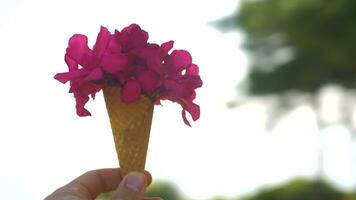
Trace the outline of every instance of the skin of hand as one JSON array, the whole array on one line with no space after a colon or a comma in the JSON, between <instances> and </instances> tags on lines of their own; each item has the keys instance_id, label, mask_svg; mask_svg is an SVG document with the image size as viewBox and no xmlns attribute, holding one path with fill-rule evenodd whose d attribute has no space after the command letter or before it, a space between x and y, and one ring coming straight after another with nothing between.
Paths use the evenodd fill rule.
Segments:
<instances>
[{"instance_id":1,"label":"skin of hand","mask_svg":"<svg viewBox=\"0 0 356 200\"><path fill-rule=\"evenodd\" d=\"M100 169L87 172L72 181L66 185L56 190L52 194L45 198L45 200L93 200L100 194L106 192L114 191L113 195L111 200L163 200L158 197L144 197L144 193L147 187L152 181L152 176L147 172L143 173L137 172L132 172L124 177L121 176L120 169L116 168L109 168L107 169Z\"/></svg>"}]
</instances>

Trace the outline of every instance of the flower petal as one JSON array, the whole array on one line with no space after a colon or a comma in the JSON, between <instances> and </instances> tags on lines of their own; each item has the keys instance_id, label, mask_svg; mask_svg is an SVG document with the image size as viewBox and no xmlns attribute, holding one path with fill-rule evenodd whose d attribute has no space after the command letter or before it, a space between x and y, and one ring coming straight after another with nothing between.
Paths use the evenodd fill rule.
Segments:
<instances>
[{"instance_id":1,"label":"flower petal","mask_svg":"<svg viewBox=\"0 0 356 200\"><path fill-rule=\"evenodd\" d=\"M64 58L67 65L69 69L69 71L76 70L78 69L78 63L69 57L67 53L65 54L65 58Z\"/></svg>"},{"instance_id":2,"label":"flower petal","mask_svg":"<svg viewBox=\"0 0 356 200\"><path fill-rule=\"evenodd\" d=\"M196 93L194 90L192 94L190 97L186 98L187 101L193 101L196 97Z\"/></svg>"},{"instance_id":3,"label":"flower petal","mask_svg":"<svg viewBox=\"0 0 356 200\"><path fill-rule=\"evenodd\" d=\"M127 103L131 103L136 101L139 100L141 92L141 88L139 83L136 81L130 81L126 83L121 90L121 98L123 102Z\"/></svg>"},{"instance_id":4,"label":"flower petal","mask_svg":"<svg viewBox=\"0 0 356 200\"><path fill-rule=\"evenodd\" d=\"M122 46L124 51L127 52L134 49L138 49L142 47L147 44L148 37L148 33L140 28L140 26L136 24L132 24L127 27L125 27L121 32L116 32L115 35L119 37L118 38Z\"/></svg>"},{"instance_id":5,"label":"flower petal","mask_svg":"<svg viewBox=\"0 0 356 200\"><path fill-rule=\"evenodd\" d=\"M121 53L122 49L121 45L117 40L114 34L113 36L112 34L107 51L109 53Z\"/></svg>"},{"instance_id":6,"label":"flower petal","mask_svg":"<svg viewBox=\"0 0 356 200\"><path fill-rule=\"evenodd\" d=\"M86 69L82 68L82 69L72 71L61 73L57 73L54 78L62 83L65 83L70 80L74 80L85 76L89 73Z\"/></svg>"},{"instance_id":7,"label":"flower petal","mask_svg":"<svg viewBox=\"0 0 356 200\"><path fill-rule=\"evenodd\" d=\"M103 77L103 73L101 69L102 68L96 68L92 70L89 74L89 75L86 76L84 80L90 81L94 81L101 80Z\"/></svg>"},{"instance_id":8,"label":"flower petal","mask_svg":"<svg viewBox=\"0 0 356 200\"><path fill-rule=\"evenodd\" d=\"M143 90L149 94L150 94L155 90L157 85L159 81L158 77L152 72L148 70L147 70L140 73L137 78L140 83Z\"/></svg>"},{"instance_id":9,"label":"flower petal","mask_svg":"<svg viewBox=\"0 0 356 200\"><path fill-rule=\"evenodd\" d=\"M88 61L89 56L91 53L91 51L88 46L88 41L87 36L79 34L74 34L69 40L68 48L66 50L67 55L73 60L77 63L84 67L88 67L89 62Z\"/></svg>"},{"instance_id":10,"label":"flower petal","mask_svg":"<svg viewBox=\"0 0 356 200\"><path fill-rule=\"evenodd\" d=\"M184 69L188 68L192 63L192 58L189 52L184 50L174 50L170 56L168 58L168 63L169 63L171 68L170 71L174 73L180 72Z\"/></svg>"},{"instance_id":11,"label":"flower petal","mask_svg":"<svg viewBox=\"0 0 356 200\"><path fill-rule=\"evenodd\" d=\"M185 111L189 112L193 120L194 121L195 121L200 118L200 109L199 105L196 104L192 102L183 100L178 102L183 108L182 112L182 116L184 123L190 126L190 124L186 117L186 115Z\"/></svg>"},{"instance_id":12,"label":"flower petal","mask_svg":"<svg viewBox=\"0 0 356 200\"><path fill-rule=\"evenodd\" d=\"M183 77L185 78L179 82L183 85L184 88L191 90L193 90L197 88L200 88L202 85L203 84L201 79L200 76L185 76L187 77Z\"/></svg>"},{"instance_id":13,"label":"flower petal","mask_svg":"<svg viewBox=\"0 0 356 200\"><path fill-rule=\"evenodd\" d=\"M101 62L101 65L106 72L113 74L115 74L121 70L124 69L127 63L127 59L125 56L118 54L106 54L103 58Z\"/></svg>"},{"instance_id":14,"label":"flower petal","mask_svg":"<svg viewBox=\"0 0 356 200\"><path fill-rule=\"evenodd\" d=\"M191 127L191 126L186 116L186 111L184 108L181 113L182 115L183 120L185 124Z\"/></svg>"},{"instance_id":15,"label":"flower petal","mask_svg":"<svg viewBox=\"0 0 356 200\"><path fill-rule=\"evenodd\" d=\"M81 95L78 93L74 93L75 98L76 102L76 109L77 115L82 117L85 116L89 116L92 114L84 107L87 102L89 101L89 97L85 95Z\"/></svg>"},{"instance_id":16,"label":"flower petal","mask_svg":"<svg viewBox=\"0 0 356 200\"><path fill-rule=\"evenodd\" d=\"M168 79L163 82L164 89L162 90L165 91L167 94L169 99L171 99L173 101L177 101L181 98L183 93L184 93L184 89L181 85L174 81Z\"/></svg>"},{"instance_id":17,"label":"flower petal","mask_svg":"<svg viewBox=\"0 0 356 200\"><path fill-rule=\"evenodd\" d=\"M185 102L186 104L186 108L187 110L190 114L193 120L195 121L200 118L200 109L199 105L196 104L192 102L187 101Z\"/></svg>"},{"instance_id":18,"label":"flower petal","mask_svg":"<svg viewBox=\"0 0 356 200\"><path fill-rule=\"evenodd\" d=\"M199 69L197 65L193 64L191 65L187 68L186 75L192 75L197 76L199 73Z\"/></svg>"},{"instance_id":19,"label":"flower petal","mask_svg":"<svg viewBox=\"0 0 356 200\"><path fill-rule=\"evenodd\" d=\"M92 96L96 94L97 92L101 90L101 85L96 84L89 81L80 81L79 84L79 93L83 95L92 95Z\"/></svg>"},{"instance_id":20,"label":"flower petal","mask_svg":"<svg viewBox=\"0 0 356 200\"><path fill-rule=\"evenodd\" d=\"M164 53L167 54L168 54L169 51L173 48L174 42L173 40L166 42L161 45L161 47Z\"/></svg>"},{"instance_id":21,"label":"flower petal","mask_svg":"<svg viewBox=\"0 0 356 200\"><path fill-rule=\"evenodd\" d=\"M106 27L101 26L101 28L96 40L96 42L93 48L93 55L96 65L98 65L100 61L108 46L111 39L111 34Z\"/></svg>"},{"instance_id":22,"label":"flower petal","mask_svg":"<svg viewBox=\"0 0 356 200\"><path fill-rule=\"evenodd\" d=\"M70 77L68 72L63 72L65 73L57 73L54 77L55 79L64 84L65 83L70 80Z\"/></svg>"},{"instance_id":23,"label":"flower petal","mask_svg":"<svg viewBox=\"0 0 356 200\"><path fill-rule=\"evenodd\" d=\"M146 61L148 67L152 70L161 75L163 75L165 74L165 70L163 64L162 65L162 60L163 60L161 56L162 51L161 47L156 44L149 44L140 50L139 55L140 59L142 59Z\"/></svg>"}]
</instances>

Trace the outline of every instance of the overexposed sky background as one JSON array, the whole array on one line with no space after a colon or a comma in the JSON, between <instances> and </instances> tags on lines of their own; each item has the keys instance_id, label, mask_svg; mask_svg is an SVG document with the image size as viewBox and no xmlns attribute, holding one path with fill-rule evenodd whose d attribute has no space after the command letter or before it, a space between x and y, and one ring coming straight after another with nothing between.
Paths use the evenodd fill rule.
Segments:
<instances>
[{"instance_id":1,"label":"overexposed sky background","mask_svg":"<svg viewBox=\"0 0 356 200\"><path fill-rule=\"evenodd\" d=\"M63 85L53 79L55 73L68 70L63 58L68 39L74 33L87 34L92 45L102 24L111 30L120 29L132 23L137 23L150 34L149 42L161 43L172 39L176 41L175 48L189 50L193 56L193 61L199 65L204 85L198 92L197 100L202 110L201 119L192 124L193 128L186 127L181 119L179 106L168 102L162 107L156 107L152 126L150 143L147 161L147 168L152 174L154 178L172 181L189 197L202 200L218 195L233 197L247 194L264 186L285 181L296 176L313 177L317 168L317 156L316 152L317 132L312 111L307 107L301 107L284 120L273 134L265 131L263 123L268 116L263 106L256 101L238 109L228 109L225 104L236 97L236 85L245 76L248 59L239 47L243 39L240 33L223 33L208 24L234 12L238 4L238 0L194 0L154 0L150 1L138 0L125 1L121 0L85 1L18 0L0 0L0 63L1 71L0 86L1 90L0 107L0 192L3 199L42 199L54 190L86 171L98 168L114 167L118 165L109 123L102 94L88 104L92 117L80 118L75 115L74 97L67 93L69 85ZM355 152L354 145L350 143L348 131L341 127L333 127L324 132L323 143L325 150L325 172L329 180L343 189L351 189L356 183L355 163L350 163L351 151Z\"/></svg>"}]
</instances>

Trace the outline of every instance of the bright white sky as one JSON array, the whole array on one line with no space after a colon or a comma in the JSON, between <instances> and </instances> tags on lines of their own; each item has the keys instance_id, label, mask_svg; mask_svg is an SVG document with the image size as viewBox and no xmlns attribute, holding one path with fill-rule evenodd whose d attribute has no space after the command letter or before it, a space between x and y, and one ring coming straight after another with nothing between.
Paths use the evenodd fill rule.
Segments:
<instances>
[{"instance_id":1,"label":"bright white sky","mask_svg":"<svg viewBox=\"0 0 356 200\"><path fill-rule=\"evenodd\" d=\"M247 194L263 186L281 182L297 176L312 177L317 169L316 142L316 130L311 111L308 107L302 107L281 123L274 134L264 132L263 124L267 116L261 104L252 103L239 109L228 109L225 104L236 96L235 86L243 78L247 64L247 58L238 47L242 39L237 33L221 33L207 23L232 13L237 5L237 0L182 0L178 1L160 0L133 0L129 1L117 0L108 1L66 0L59 1L39 0L8 1L0 0L0 50L1 65L0 134L0 193L3 199L41 199L60 186L86 171L97 168L114 167L118 165L109 123L102 95L98 95L97 99L88 105L94 117L80 118L75 115L74 100L68 92L68 85L63 85L53 79L55 73L67 70L63 57L68 39L74 33L87 34L93 44L101 24L112 30L120 29L134 22L140 24L142 28L148 31L152 42L161 43L172 39L176 41L175 48L187 49L192 53L194 62L200 66L204 87L198 91L198 101L202 110L201 119L193 124L193 128L186 127L181 119L179 106L167 103L162 107L156 107L153 122L147 164L147 169L153 174L154 178L172 181L187 195L196 199L205 199L217 195L231 197ZM350 162L351 150L348 132L341 127L335 127L324 133L325 157L325 170L329 179L346 190L356 183L355 164ZM294 120L299 120L297 126Z\"/></svg>"}]
</instances>

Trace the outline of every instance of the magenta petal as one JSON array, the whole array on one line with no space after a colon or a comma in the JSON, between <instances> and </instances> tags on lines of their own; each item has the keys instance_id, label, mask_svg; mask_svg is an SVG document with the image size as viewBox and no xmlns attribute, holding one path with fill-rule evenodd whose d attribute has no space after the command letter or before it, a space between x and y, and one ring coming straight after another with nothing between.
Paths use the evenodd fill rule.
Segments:
<instances>
[{"instance_id":1,"label":"magenta petal","mask_svg":"<svg viewBox=\"0 0 356 200\"><path fill-rule=\"evenodd\" d=\"M184 85L185 88L190 88L188 89L193 90L197 88L200 88L202 85L203 84L201 79L200 76L186 76L184 80L181 81L181 84Z\"/></svg>"},{"instance_id":2,"label":"magenta petal","mask_svg":"<svg viewBox=\"0 0 356 200\"><path fill-rule=\"evenodd\" d=\"M82 117L85 116L90 116L91 114L88 110L84 108L85 104L89 101L89 97L84 95L84 96L77 93L74 93L74 94L76 101L76 109L77 115Z\"/></svg>"},{"instance_id":3,"label":"magenta petal","mask_svg":"<svg viewBox=\"0 0 356 200\"><path fill-rule=\"evenodd\" d=\"M121 53L122 49L121 45L120 44L116 39L115 36L112 35L109 44L107 51L110 53L114 54L117 53Z\"/></svg>"},{"instance_id":4,"label":"magenta petal","mask_svg":"<svg viewBox=\"0 0 356 200\"><path fill-rule=\"evenodd\" d=\"M163 85L165 89L169 94L173 95L174 98L171 98L177 100L182 97L183 93L185 93L185 89L181 85L176 82L172 80L165 80L163 84Z\"/></svg>"},{"instance_id":5,"label":"magenta petal","mask_svg":"<svg viewBox=\"0 0 356 200\"><path fill-rule=\"evenodd\" d=\"M87 44L88 42L87 36L79 34L75 34L70 38L67 50L67 55L73 60L84 67L86 66L88 62L87 58L88 58L91 52Z\"/></svg>"},{"instance_id":6,"label":"magenta petal","mask_svg":"<svg viewBox=\"0 0 356 200\"><path fill-rule=\"evenodd\" d=\"M97 61L101 59L101 58L105 52L108 46L111 39L111 34L106 27L101 26L101 28L96 40L96 42L93 49L93 53L94 59L98 60Z\"/></svg>"},{"instance_id":7,"label":"magenta petal","mask_svg":"<svg viewBox=\"0 0 356 200\"><path fill-rule=\"evenodd\" d=\"M166 73L164 66L161 62L154 62L153 60L149 60L152 62L148 62L148 65L149 69L155 72L163 77ZM155 63L157 64L154 64Z\"/></svg>"},{"instance_id":8,"label":"magenta petal","mask_svg":"<svg viewBox=\"0 0 356 200\"><path fill-rule=\"evenodd\" d=\"M142 48L139 55L144 60L146 60L147 64L148 67L157 73L161 75L163 75L165 74L165 70L163 65L161 56L162 50L157 44L149 44Z\"/></svg>"},{"instance_id":9,"label":"magenta petal","mask_svg":"<svg viewBox=\"0 0 356 200\"><path fill-rule=\"evenodd\" d=\"M187 102L186 104L187 110L190 114L191 115L193 120L195 121L200 118L200 109L199 105L196 104L192 102Z\"/></svg>"},{"instance_id":10,"label":"magenta petal","mask_svg":"<svg viewBox=\"0 0 356 200\"><path fill-rule=\"evenodd\" d=\"M93 81L97 80L101 80L103 78L103 74L101 68L96 68L90 72L88 76L86 76L84 80Z\"/></svg>"},{"instance_id":11,"label":"magenta petal","mask_svg":"<svg viewBox=\"0 0 356 200\"><path fill-rule=\"evenodd\" d=\"M76 62L68 56L67 52L65 55L65 61L69 69L69 71L76 70L78 69L78 63Z\"/></svg>"},{"instance_id":12,"label":"magenta petal","mask_svg":"<svg viewBox=\"0 0 356 200\"><path fill-rule=\"evenodd\" d=\"M185 123L190 126L190 125L186 117L186 115L185 111L189 112L193 120L195 121L200 118L200 109L199 105L195 104L195 103L183 100L184 101L180 101L177 103L180 103L183 108L182 113L182 117Z\"/></svg>"},{"instance_id":13,"label":"magenta petal","mask_svg":"<svg viewBox=\"0 0 356 200\"><path fill-rule=\"evenodd\" d=\"M63 83L65 83L70 80L74 80L84 76L88 74L88 72L87 70L82 68L82 69L72 71L61 73L56 74L54 78L59 81Z\"/></svg>"},{"instance_id":14,"label":"magenta petal","mask_svg":"<svg viewBox=\"0 0 356 200\"><path fill-rule=\"evenodd\" d=\"M174 43L175 42L171 40L171 41L166 42L161 45L161 47L165 54L169 54L168 53L173 47Z\"/></svg>"},{"instance_id":15,"label":"magenta petal","mask_svg":"<svg viewBox=\"0 0 356 200\"><path fill-rule=\"evenodd\" d=\"M196 97L196 93L197 92L193 91L190 97L186 98L186 100L191 101L193 101Z\"/></svg>"},{"instance_id":16,"label":"magenta petal","mask_svg":"<svg viewBox=\"0 0 356 200\"><path fill-rule=\"evenodd\" d=\"M183 120L185 124L191 127L191 126L186 116L186 110L183 109L181 113L182 115Z\"/></svg>"},{"instance_id":17,"label":"magenta petal","mask_svg":"<svg viewBox=\"0 0 356 200\"><path fill-rule=\"evenodd\" d=\"M127 103L131 103L136 101L140 98L141 90L140 84L136 81L129 81L129 82L125 84L121 90L121 98L123 102Z\"/></svg>"},{"instance_id":18,"label":"magenta petal","mask_svg":"<svg viewBox=\"0 0 356 200\"><path fill-rule=\"evenodd\" d=\"M197 76L199 73L199 69L197 65L193 64L191 66L190 64L190 68L189 66L186 72L187 75L192 75Z\"/></svg>"},{"instance_id":19,"label":"magenta petal","mask_svg":"<svg viewBox=\"0 0 356 200\"><path fill-rule=\"evenodd\" d=\"M101 87L100 85L93 83L89 81L80 81L78 84L78 88L77 90L79 91L76 91L82 95L87 95L85 96L91 95L95 95L99 90L100 92Z\"/></svg>"},{"instance_id":20,"label":"magenta petal","mask_svg":"<svg viewBox=\"0 0 356 200\"><path fill-rule=\"evenodd\" d=\"M54 78L62 83L65 83L70 80L70 77L68 72L63 72L65 73L57 73L54 77Z\"/></svg>"},{"instance_id":21,"label":"magenta petal","mask_svg":"<svg viewBox=\"0 0 356 200\"><path fill-rule=\"evenodd\" d=\"M121 71L119 72L116 74L115 73L115 77L119 84L124 85L130 78L127 73Z\"/></svg>"},{"instance_id":22,"label":"magenta petal","mask_svg":"<svg viewBox=\"0 0 356 200\"><path fill-rule=\"evenodd\" d=\"M175 72L179 71L179 72L183 69L185 69L189 67L192 63L192 58L189 52L184 50L174 50L170 56L169 55L168 61L172 66L172 67L171 71Z\"/></svg>"},{"instance_id":23,"label":"magenta petal","mask_svg":"<svg viewBox=\"0 0 356 200\"><path fill-rule=\"evenodd\" d=\"M115 35L119 37L118 38L121 44L122 44L123 50L127 52L131 50L140 48L147 44L148 37L148 33L140 28L140 26L136 24L132 24L129 26L124 28L121 32L122 33L116 32Z\"/></svg>"},{"instance_id":24,"label":"magenta petal","mask_svg":"<svg viewBox=\"0 0 356 200\"><path fill-rule=\"evenodd\" d=\"M153 72L146 70L139 74L139 76L137 78L140 83L143 90L149 94L150 94L155 90L159 80L158 78Z\"/></svg>"},{"instance_id":25,"label":"magenta petal","mask_svg":"<svg viewBox=\"0 0 356 200\"><path fill-rule=\"evenodd\" d=\"M110 73L113 74L114 74L125 68L126 64L127 64L127 60L125 56L118 54L106 54L103 58L101 62L101 65L105 71Z\"/></svg>"}]
</instances>

